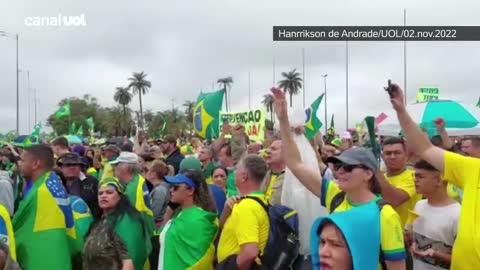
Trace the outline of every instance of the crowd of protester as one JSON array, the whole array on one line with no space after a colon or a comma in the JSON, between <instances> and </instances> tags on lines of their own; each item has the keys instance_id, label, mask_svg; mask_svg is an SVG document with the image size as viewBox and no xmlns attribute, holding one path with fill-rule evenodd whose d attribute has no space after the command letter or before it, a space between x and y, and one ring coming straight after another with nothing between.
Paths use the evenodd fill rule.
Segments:
<instances>
[{"instance_id":1,"label":"crowd of protester","mask_svg":"<svg viewBox=\"0 0 480 270\"><path fill-rule=\"evenodd\" d=\"M193 137L189 143L172 135L149 141L137 136L132 144L127 138L121 144L99 145L70 145L63 136L48 143L35 145L24 149L7 144L0 152L0 269L53 270L84 269L132 270L149 269L181 270L186 269L311 269L368 270L373 269L402 270L477 269L480 265L480 236L478 232L480 169L480 137L449 138L442 118L435 121L439 136L430 138L413 122L405 108L402 90L394 84L391 100L405 137L376 138L381 148L381 163L370 149L349 134L330 137L319 134L309 142L316 155L315 167L307 166L294 136L303 135L303 128L290 125L284 91L272 88L275 110L279 123L279 131L262 143L250 142L243 126L223 125L219 138L208 142ZM268 259L271 243L282 243L282 239L274 239L274 232L284 230L272 216L285 202L283 186L288 181L297 181L319 200L327 215L320 214L310 227L309 254L289 253L278 260L289 265L275 268ZM287 169L294 174L295 180L285 176ZM280 244L276 247L280 253L288 248ZM290 209L294 215L307 209ZM289 233L298 239L298 234L294 230Z\"/></svg>"}]
</instances>

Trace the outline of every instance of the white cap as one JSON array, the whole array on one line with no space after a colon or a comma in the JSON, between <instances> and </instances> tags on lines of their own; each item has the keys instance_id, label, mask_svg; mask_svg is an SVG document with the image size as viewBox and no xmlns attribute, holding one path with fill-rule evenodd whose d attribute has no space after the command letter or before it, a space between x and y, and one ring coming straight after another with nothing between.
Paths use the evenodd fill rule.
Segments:
<instances>
[{"instance_id":1,"label":"white cap","mask_svg":"<svg viewBox=\"0 0 480 270\"><path fill-rule=\"evenodd\" d=\"M119 156L114 161L108 162L111 164L126 163L131 164L135 164L139 163L138 155L134 153L130 152L121 152Z\"/></svg>"},{"instance_id":2,"label":"white cap","mask_svg":"<svg viewBox=\"0 0 480 270\"><path fill-rule=\"evenodd\" d=\"M349 140L352 139L351 133L349 131L345 131L340 137L341 139L345 139Z\"/></svg>"}]
</instances>

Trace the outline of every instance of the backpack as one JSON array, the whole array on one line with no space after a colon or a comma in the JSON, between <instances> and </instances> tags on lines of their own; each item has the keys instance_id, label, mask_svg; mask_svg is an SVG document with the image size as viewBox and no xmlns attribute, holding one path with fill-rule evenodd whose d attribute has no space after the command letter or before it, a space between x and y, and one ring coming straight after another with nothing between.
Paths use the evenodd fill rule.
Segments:
<instances>
[{"instance_id":1,"label":"backpack","mask_svg":"<svg viewBox=\"0 0 480 270\"><path fill-rule=\"evenodd\" d=\"M269 233L267 242L263 254L259 257L264 267L270 270L290 269L299 253L300 242L298 236L299 232L298 230L299 222L297 212L291 208L281 205L266 205L260 198L252 196L245 196L241 199L252 199L261 205L268 215L269 219Z\"/></svg>"},{"instance_id":2,"label":"backpack","mask_svg":"<svg viewBox=\"0 0 480 270\"><path fill-rule=\"evenodd\" d=\"M345 199L346 194L342 191L334 196L332 199L330 206L329 213L333 213L335 210ZM383 270L387 269L386 265L383 251L381 247L380 248L380 254L379 263L380 263ZM376 201L377 206L379 207L379 208L380 213L382 209L387 203L382 199Z\"/></svg>"}]
</instances>

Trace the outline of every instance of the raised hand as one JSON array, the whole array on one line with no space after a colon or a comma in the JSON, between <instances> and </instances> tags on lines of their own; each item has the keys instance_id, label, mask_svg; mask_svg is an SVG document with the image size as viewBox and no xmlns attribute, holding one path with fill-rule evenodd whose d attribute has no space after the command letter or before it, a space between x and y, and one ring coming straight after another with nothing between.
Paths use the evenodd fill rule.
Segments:
<instances>
[{"instance_id":1,"label":"raised hand","mask_svg":"<svg viewBox=\"0 0 480 270\"><path fill-rule=\"evenodd\" d=\"M280 89L272 86L271 91L272 92L274 99L274 106L276 114L279 120L284 120L288 119L288 111L287 104L285 96L285 93Z\"/></svg>"},{"instance_id":2,"label":"raised hand","mask_svg":"<svg viewBox=\"0 0 480 270\"><path fill-rule=\"evenodd\" d=\"M445 122L443 118L439 117L434 120L435 125L437 129L437 130L441 131L439 130L444 130L445 128Z\"/></svg>"},{"instance_id":3,"label":"raised hand","mask_svg":"<svg viewBox=\"0 0 480 270\"><path fill-rule=\"evenodd\" d=\"M390 89L388 91L390 95L390 100L392 104L394 109L398 112L399 111L404 111L405 109L404 95L402 89L396 84L392 84L390 87Z\"/></svg>"}]
</instances>

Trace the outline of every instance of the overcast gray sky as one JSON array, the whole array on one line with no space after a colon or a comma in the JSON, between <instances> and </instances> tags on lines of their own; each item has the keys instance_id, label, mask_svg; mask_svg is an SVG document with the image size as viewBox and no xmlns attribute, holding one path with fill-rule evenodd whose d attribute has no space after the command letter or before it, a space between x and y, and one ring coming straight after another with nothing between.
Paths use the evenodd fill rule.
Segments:
<instances>
[{"instance_id":1,"label":"overcast gray sky","mask_svg":"<svg viewBox=\"0 0 480 270\"><path fill-rule=\"evenodd\" d=\"M25 1L0 0L0 30L20 34L20 69L30 71L31 87L37 89L39 101L39 119L43 121L57 109L57 104L62 98L92 94L105 106L115 105L112 97L116 86L125 86L132 71L145 71L153 83L143 107L155 111L171 108L171 98L179 108L185 99L195 100L200 90L211 90L218 78L231 75L235 81L232 87L232 109L237 110L248 109L248 70L251 74L252 107L259 107L261 98L272 85L273 77L272 64L274 57L276 62L275 80L279 81L281 72L296 68L302 72L302 47L306 52L305 85L307 104L324 91L322 74L328 73L327 85L329 114L334 113L337 130L341 131L345 126L345 42L272 42L272 25L403 25L403 9L407 8L407 25L480 25L479 1L387 1L383 0L317 1L294 1L266 0L262 1L202 0L170 1L67 1L63 0ZM428 85L439 86L441 97L452 98L473 104L479 97L480 46L478 42L407 42L407 56L409 101L414 101L417 87ZM403 42L349 42L350 127L368 115L375 115L390 108L382 87L389 77L403 86ZM0 134L15 128L15 41L0 36ZM60 13L67 16L85 15L86 27L27 27L23 19L32 16L56 16ZM28 96L25 73L20 73L20 132L24 134L33 123L33 98L31 124L28 123ZM138 97L130 104L134 110L138 110ZM301 106L301 95L294 99L294 105ZM323 108L318 115L323 119Z\"/></svg>"}]
</instances>

